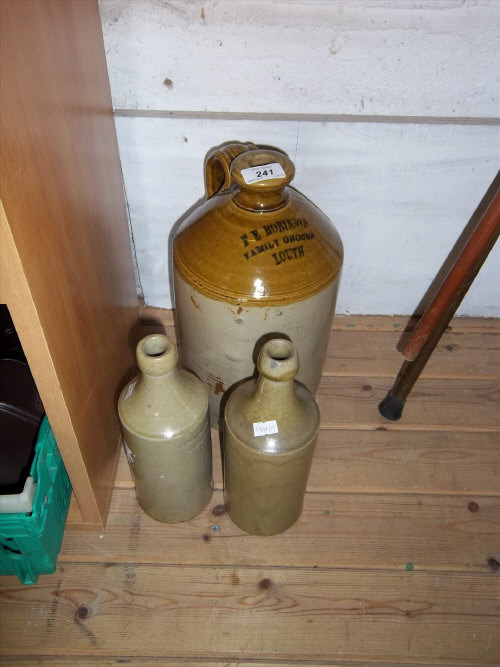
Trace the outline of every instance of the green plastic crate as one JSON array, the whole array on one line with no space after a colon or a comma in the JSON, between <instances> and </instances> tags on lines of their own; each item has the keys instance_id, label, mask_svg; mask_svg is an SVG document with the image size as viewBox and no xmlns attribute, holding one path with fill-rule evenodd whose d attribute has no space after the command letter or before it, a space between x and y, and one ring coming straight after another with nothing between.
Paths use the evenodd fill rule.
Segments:
<instances>
[{"instance_id":1,"label":"green plastic crate","mask_svg":"<svg viewBox=\"0 0 500 667\"><path fill-rule=\"evenodd\" d=\"M41 424L35 449L35 454L30 473L37 485L31 513L16 513L0 514L0 575L17 575L23 584L35 584L39 574L50 574L55 571L58 555L61 545L68 511L72 488L46 415Z\"/></svg>"}]
</instances>

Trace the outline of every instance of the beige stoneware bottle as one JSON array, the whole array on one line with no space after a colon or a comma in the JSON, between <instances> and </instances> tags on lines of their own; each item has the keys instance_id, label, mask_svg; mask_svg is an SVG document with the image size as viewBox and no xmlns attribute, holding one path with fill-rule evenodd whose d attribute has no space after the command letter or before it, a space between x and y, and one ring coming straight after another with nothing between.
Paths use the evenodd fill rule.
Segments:
<instances>
[{"instance_id":1,"label":"beige stoneware bottle","mask_svg":"<svg viewBox=\"0 0 500 667\"><path fill-rule=\"evenodd\" d=\"M273 535L284 531L292 526L300 516L319 426L319 409L307 388L295 380L299 367L297 350L290 341L283 339L272 339L261 348L258 360L259 377L242 383L229 396L224 414L224 433L223 437L225 501L228 513L234 523L246 532L259 535Z\"/></svg>"},{"instance_id":2,"label":"beige stoneware bottle","mask_svg":"<svg viewBox=\"0 0 500 667\"><path fill-rule=\"evenodd\" d=\"M207 200L191 214L178 231L173 246L175 300L179 330L180 354L184 366L194 372L208 386L212 425L218 424L221 397L233 384L252 375L260 346L270 335L290 338L298 349L302 363L298 378L314 394L320 381L338 290L343 259L343 249L340 237L330 220L304 196L290 186L295 170L291 159L282 151L257 148L254 144L233 143L215 150L208 156L205 167Z\"/></svg>"},{"instance_id":3,"label":"beige stoneware bottle","mask_svg":"<svg viewBox=\"0 0 500 667\"><path fill-rule=\"evenodd\" d=\"M158 521L173 523L189 520L202 511L212 497L212 455L207 392L201 381L192 374L177 368L178 356L176 346L168 336L155 334L144 337L138 344L136 353L139 375L126 386L121 393L118 404L118 410L124 447L135 484L138 501L145 512Z\"/></svg>"}]
</instances>

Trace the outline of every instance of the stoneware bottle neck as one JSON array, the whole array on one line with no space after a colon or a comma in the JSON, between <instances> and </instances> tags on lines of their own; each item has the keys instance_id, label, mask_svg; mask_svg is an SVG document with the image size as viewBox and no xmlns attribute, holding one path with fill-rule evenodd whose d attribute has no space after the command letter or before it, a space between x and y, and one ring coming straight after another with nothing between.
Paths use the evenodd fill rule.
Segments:
<instances>
[{"instance_id":1,"label":"stoneware bottle neck","mask_svg":"<svg viewBox=\"0 0 500 667\"><path fill-rule=\"evenodd\" d=\"M290 198L289 194L286 188L271 190L264 190L256 191L242 187L235 192L232 201L239 207L248 210L258 212L263 212L275 210L284 207L288 202Z\"/></svg>"},{"instance_id":2,"label":"stoneware bottle neck","mask_svg":"<svg viewBox=\"0 0 500 667\"><path fill-rule=\"evenodd\" d=\"M293 179L295 172L294 165L287 155L278 151L257 149L241 153L230 163L230 182L238 186L232 201L241 208L261 212L278 209L286 205L290 197L287 186Z\"/></svg>"},{"instance_id":3,"label":"stoneware bottle neck","mask_svg":"<svg viewBox=\"0 0 500 667\"><path fill-rule=\"evenodd\" d=\"M264 410L271 418L277 418L280 413L287 411L297 402L294 389L294 379L298 371L299 363L297 350L288 339L273 339L264 344L259 354L257 365L259 376L256 385L255 390L249 398L247 409L250 413Z\"/></svg>"},{"instance_id":4,"label":"stoneware bottle neck","mask_svg":"<svg viewBox=\"0 0 500 667\"><path fill-rule=\"evenodd\" d=\"M252 398L255 401L262 404L282 404L294 399L294 380L278 381L270 379L260 375Z\"/></svg>"},{"instance_id":5,"label":"stoneware bottle neck","mask_svg":"<svg viewBox=\"0 0 500 667\"><path fill-rule=\"evenodd\" d=\"M152 390L156 392L162 389L167 392L172 385L178 386L178 393L183 391L183 378L177 367L178 355L176 346L166 335L154 334L141 339L136 349L137 364L140 371L136 390L140 392Z\"/></svg>"}]
</instances>

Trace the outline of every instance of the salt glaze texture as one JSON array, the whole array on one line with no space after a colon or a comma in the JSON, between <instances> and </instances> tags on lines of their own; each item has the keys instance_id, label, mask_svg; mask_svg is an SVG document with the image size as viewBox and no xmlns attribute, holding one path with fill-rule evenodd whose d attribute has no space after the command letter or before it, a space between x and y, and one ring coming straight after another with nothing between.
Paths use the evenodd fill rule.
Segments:
<instances>
[{"instance_id":1,"label":"salt glaze texture","mask_svg":"<svg viewBox=\"0 0 500 667\"><path fill-rule=\"evenodd\" d=\"M118 405L123 443L135 485L138 501L145 512L158 521L173 523L189 520L198 514L208 503L212 495L212 455L207 392L201 381L192 374L177 368L177 351L173 342L165 335L153 334L142 339L137 346L137 361L140 374L122 390Z\"/></svg>"},{"instance_id":2,"label":"salt glaze texture","mask_svg":"<svg viewBox=\"0 0 500 667\"><path fill-rule=\"evenodd\" d=\"M319 409L307 389L295 380L299 365L297 350L289 340L273 339L262 346L257 363L259 377L240 384L229 397L224 415L224 468L226 508L232 520L242 529L252 534L273 535L290 528L300 516L320 422Z\"/></svg>"}]
</instances>

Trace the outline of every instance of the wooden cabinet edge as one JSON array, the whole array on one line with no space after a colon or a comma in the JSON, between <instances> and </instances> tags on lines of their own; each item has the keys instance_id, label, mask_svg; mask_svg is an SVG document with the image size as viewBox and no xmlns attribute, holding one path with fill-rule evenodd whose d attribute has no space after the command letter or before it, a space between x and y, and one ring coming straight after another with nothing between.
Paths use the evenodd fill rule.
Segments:
<instances>
[{"instance_id":1,"label":"wooden cabinet edge","mask_svg":"<svg viewBox=\"0 0 500 667\"><path fill-rule=\"evenodd\" d=\"M97 0L55 2L49 12L38 3L19 3L14 0L5 0L1 3L2 23L2 176L1 196L4 207L1 226L1 292L8 305L69 474L85 525L103 526L109 508L117 462L119 433L115 393L133 359L131 347L139 314L122 177Z\"/></svg>"},{"instance_id":2,"label":"wooden cabinet edge","mask_svg":"<svg viewBox=\"0 0 500 667\"><path fill-rule=\"evenodd\" d=\"M103 527L105 516L99 510L86 469L73 426L53 363L44 333L12 234L3 205L0 199L0 281L2 298L8 307L43 402L49 420L81 508L84 522Z\"/></svg>"}]
</instances>

